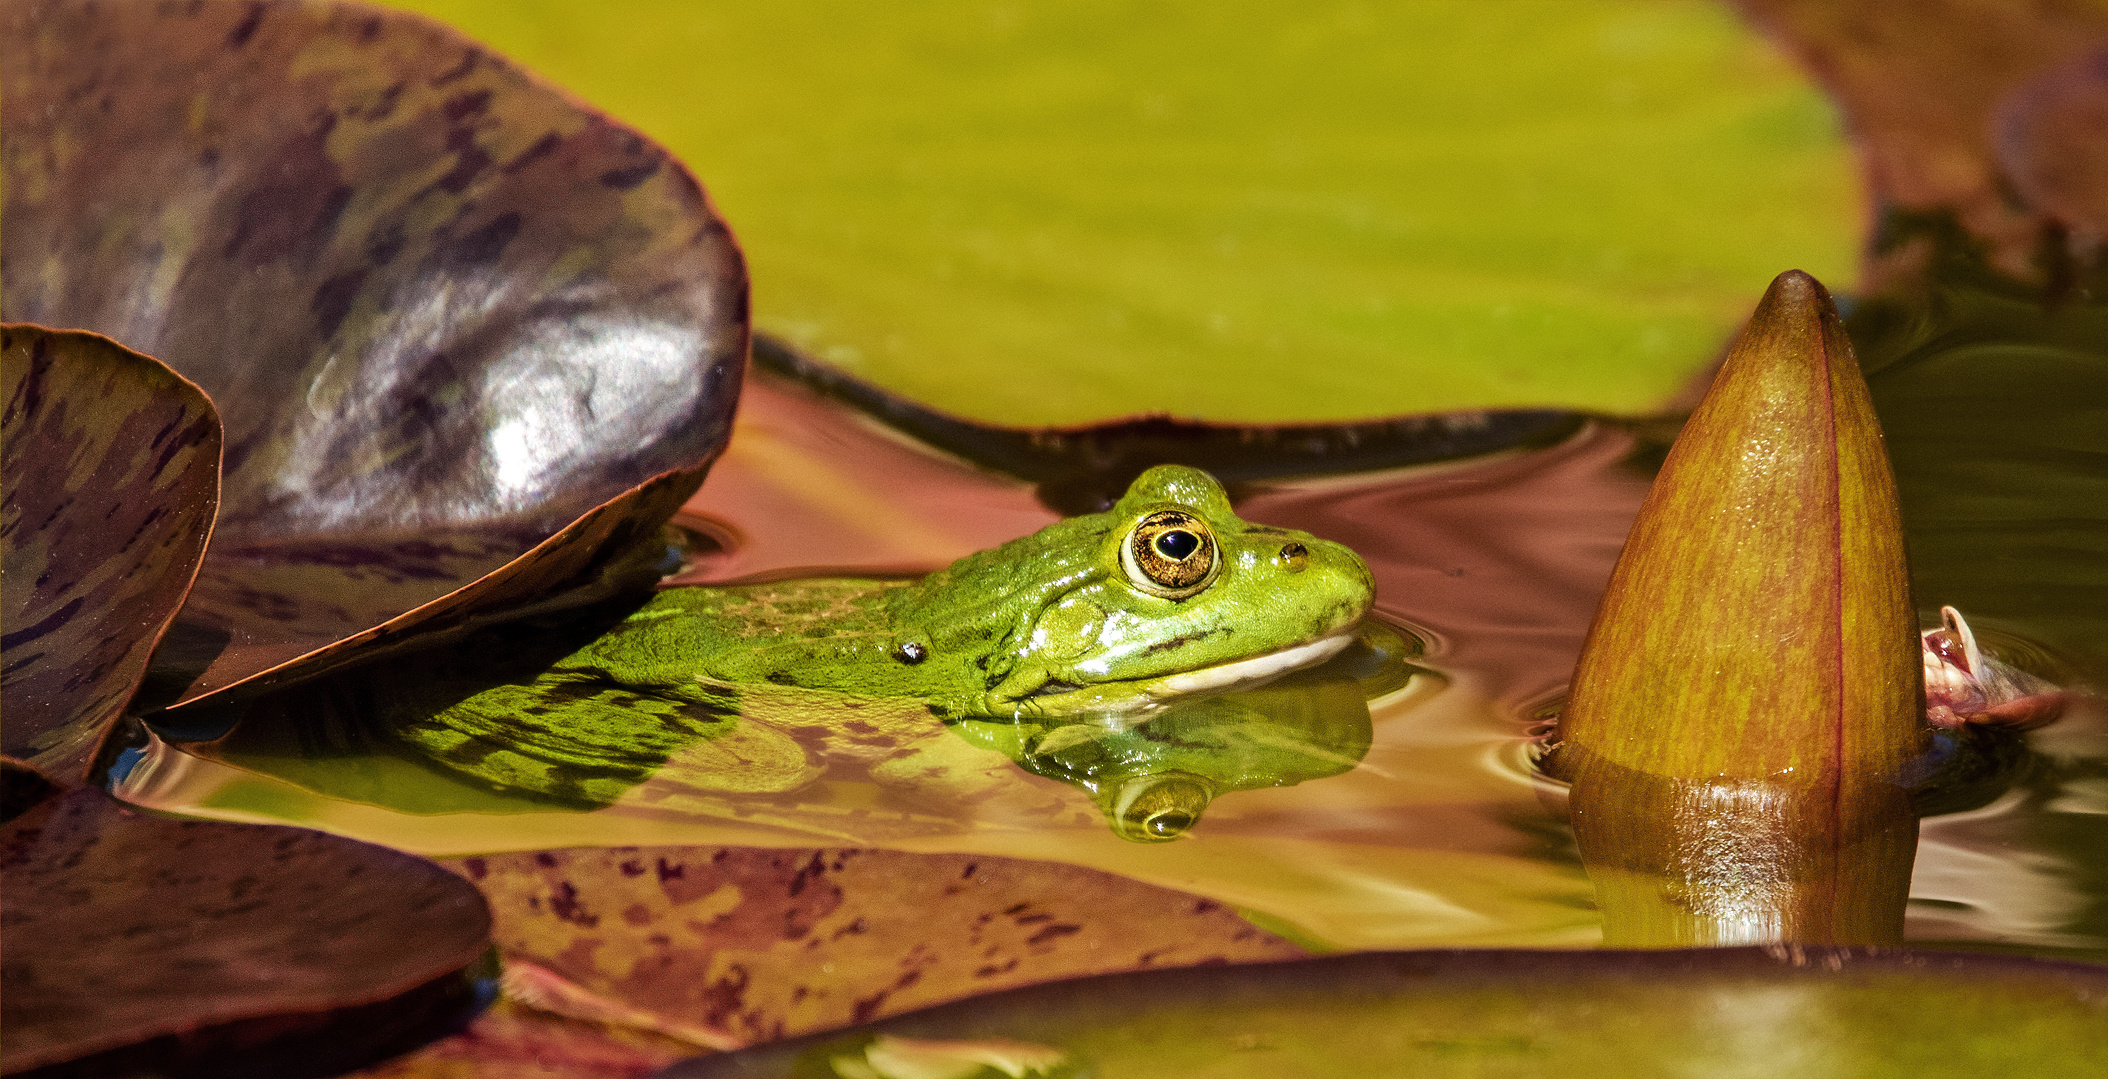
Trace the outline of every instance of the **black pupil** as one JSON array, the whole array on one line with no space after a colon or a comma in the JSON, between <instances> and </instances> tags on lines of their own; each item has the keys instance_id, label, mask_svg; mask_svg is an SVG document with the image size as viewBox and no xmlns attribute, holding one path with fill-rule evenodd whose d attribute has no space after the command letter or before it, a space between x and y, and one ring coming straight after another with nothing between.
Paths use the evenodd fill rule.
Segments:
<instances>
[{"instance_id":1,"label":"black pupil","mask_svg":"<svg viewBox=\"0 0 2108 1079\"><path fill-rule=\"evenodd\" d=\"M1183 530L1168 530L1158 535L1154 541L1155 549L1164 556L1175 561L1185 559L1200 547L1201 540L1194 533Z\"/></svg>"}]
</instances>

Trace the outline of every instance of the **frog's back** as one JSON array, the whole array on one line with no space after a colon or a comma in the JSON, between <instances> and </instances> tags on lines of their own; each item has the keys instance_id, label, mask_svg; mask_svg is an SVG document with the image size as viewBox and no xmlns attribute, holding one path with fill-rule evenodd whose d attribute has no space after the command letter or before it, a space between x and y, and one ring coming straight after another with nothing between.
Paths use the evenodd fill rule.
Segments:
<instances>
[{"instance_id":1,"label":"frog's back","mask_svg":"<svg viewBox=\"0 0 2108 1079\"><path fill-rule=\"evenodd\" d=\"M877 599L900 583L862 578L816 578L735 586L681 587L662 590L610 631L562 661L560 667L599 674L630 685L672 686L692 683L699 676L734 682L766 680L748 677L752 659L760 652L826 650L830 641L840 645L887 630Z\"/></svg>"}]
</instances>

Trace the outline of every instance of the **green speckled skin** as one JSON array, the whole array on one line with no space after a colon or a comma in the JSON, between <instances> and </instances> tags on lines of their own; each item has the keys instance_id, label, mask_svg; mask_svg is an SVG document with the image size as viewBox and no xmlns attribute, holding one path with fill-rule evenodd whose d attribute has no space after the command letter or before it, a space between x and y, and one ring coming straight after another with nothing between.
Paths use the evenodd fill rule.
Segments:
<instances>
[{"instance_id":1,"label":"green speckled skin","mask_svg":"<svg viewBox=\"0 0 2108 1079\"><path fill-rule=\"evenodd\" d=\"M1339 634L1358 622L1372 601L1373 585L1363 562L1347 548L1295 531L1248 524L1235 516L1220 485L1202 471L1162 465L1141 476L1111 511L1064 520L1030 536L975 554L919 581L819 579L730 587L668 589L608 633L556 666L634 687L692 687L699 677L730 684L770 683L866 695L922 698L944 715L1020 716L1147 707L1151 680L1258 656ZM1123 564L1122 549L1144 519L1168 510L1198 517L1213 533L1217 568L1206 586L1180 599L1150 593Z\"/></svg>"}]
</instances>

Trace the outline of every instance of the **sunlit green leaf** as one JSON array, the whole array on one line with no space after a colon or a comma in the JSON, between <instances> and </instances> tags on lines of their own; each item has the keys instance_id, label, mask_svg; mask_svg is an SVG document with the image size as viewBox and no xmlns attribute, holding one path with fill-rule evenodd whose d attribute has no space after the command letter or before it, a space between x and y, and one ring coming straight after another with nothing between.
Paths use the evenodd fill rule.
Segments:
<instances>
[{"instance_id":1,"label":"sunlit green leaf","mask_svg":"<svg viewBox=\"0 0 2108 1079\"><path fill-rule=\"evenodd\" d=\"M2089 1076L2108 1049L2108 973L2097 967L1985 956L1784 948L1598 953L1480 951L1379 953L1287 963L1116 975L1019 990L936 1008L854 1030L797 1039L777 1046L687 1061L663 1073L667 1079L856 1079L913 1072L863 1069L902 1059L894 1050L978 1046L981 1059L1021 1060L1027 1046L1041 1071L964 1070L948 1073L978 1079L1009 1075L1327 1076L1369 1074L1423 1077L1814 1074L1873 1079L2001 1073L2067 1077Z\"/></svg>"},{"instance_id":2,"label":"sunlit green leaf","mask_svg":"<svg viewBox=\"0 0 2108 1079\"><path fill-rule=\"evenodd\" d=\"M1568 405L1630 412L1654 407L1709 358L1777 267L1802 264L1830 281L1848 277L1859 214L1849 151L1821 97L1727 9L1707 3L1138 4L1095 2L1016 6L960 2L846 9L831 3L632 2L612 12L554 1L417 0L406 5L442 17L659 139L708 180L752 260L759 330L919 401L986 420L1066 424L1147 410L1236 420L1338 419L1485 407Z\"/></svg>"}]
</instances>

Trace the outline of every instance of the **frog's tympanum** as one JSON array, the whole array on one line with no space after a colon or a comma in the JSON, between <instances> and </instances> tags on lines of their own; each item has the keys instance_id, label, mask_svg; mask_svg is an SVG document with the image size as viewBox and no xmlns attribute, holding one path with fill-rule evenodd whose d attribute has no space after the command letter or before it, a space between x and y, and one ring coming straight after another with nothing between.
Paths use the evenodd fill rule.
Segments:
<instances>
[{"instance_id":1,"label":"frog's tympanum","mask_svg":"<svg viewBox=\"0 0 2108 1079\"><path fill-rule=\"evenodd\" d=\"M937 715L1030 718L1088 713L1147 713L1174 699L1255 684L1325 659L1345 647L1373 598L1372 578L1359 558L1343 546L1290 530L1251 524L1236 518L1220 485L1202 471L1162 465L1140 476L1111 511L1068 519L917 580L812 579L746 586L667 589L613 630L556 665L629 686L677 688L704 679L736 685L761 683L925 700Z\"/></svg>"},{"instance_id":2,"label":"frog's tympanum","mask_svg":"<svg viewBox=\"0 0 2108 1079\"><path fill-rule=\"evenodd\" d=\"M1320 764L1281 765L1254 779L1241 748L1218 768L1196 762L1252 740L1208 731L1261 730L1266 717L1181 721L1177 710L1194 701L1255 686L1338 655L1357 639L1374 590L1367 568L1348 548L1300 532L1240 521L1218 482L1191 467L1161 466L1144 473L1110 511L1067 519L917 580L830 578L663 590L610 625L508 629L416 661L415 673L381 670L265 706L310 716L353 712L434 763L500 788L602 806L650 776L720 791L791 792L818 778L832 759L921 753L954 738L930 718L1032 727L1032 745L1008 756L1056 759L1039 735L1071 723L1116 736L1160 716L1178 731L1104 742L1110 753L1041 767L1090 790L1116 822L1156 820L1135 837L1168 838L1192 822L1213 792L1276 784L1345 770L1366 750L1367 710L1351 676L1345 686L1361 736L1321 739ZM794 722L751 717L755 702L818 690ZM927 734L900 725L874 699L905 703L928 722Z\"/></svg>"}]
</instances>

